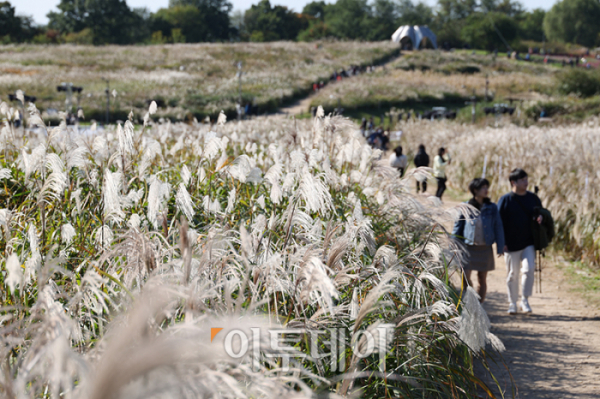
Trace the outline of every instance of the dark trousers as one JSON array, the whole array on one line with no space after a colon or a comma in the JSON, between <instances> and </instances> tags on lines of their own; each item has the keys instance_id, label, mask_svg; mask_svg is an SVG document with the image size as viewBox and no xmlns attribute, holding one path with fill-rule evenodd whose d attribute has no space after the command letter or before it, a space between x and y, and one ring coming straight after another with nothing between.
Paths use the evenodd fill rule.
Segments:
<instances>
[{"instance_id":1,"label":"dark trousers","mask_svg":"<svg viewBox=\"0 0 600 399\"><path fill-rule=\"evenodd\" d=\"M417 189L417 193L419 193L421 189L421 185L422 187L422 192L426 192L427 188L427 180L426 180L422 182L417 181L416 184Z\"/></svg>"},{"instance_id":2,"label":"dark trousers","mask_svg":"<svg viewBox=\"0 0 600 399\"><path fill-rule=\"evenodd\" d=\"M441 199L443 194L446 189L446 178L436 178L437 180L438 185L437 189L436 196Z\"/></svg>"}]
</instances>

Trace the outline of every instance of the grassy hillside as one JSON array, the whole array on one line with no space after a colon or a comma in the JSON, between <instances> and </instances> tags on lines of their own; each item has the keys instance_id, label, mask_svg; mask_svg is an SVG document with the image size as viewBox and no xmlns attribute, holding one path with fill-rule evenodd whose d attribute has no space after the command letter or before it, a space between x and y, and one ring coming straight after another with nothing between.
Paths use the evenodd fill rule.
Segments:
<instances>
[{"instance_id":1,"label":"grassy hillside","mask_svg":"<svg viewBox=\"0 0 600 399\"><path fill-rule=\"evenodd\" d=\"M334 70L351 65L368 65L388 58L397 51L397 46L389 42L364 43L350 42L290 43L285 41L265 44L250 43L228 44L188 44L145 46L105 46L101 47L64 45L58 46L0 46L0 95L5 102L6 96L18 89L38 98L37 107L42 110L49 108L64 109L64 93L56 92L56 86L67 81L84 88L81 99L81 104L88 118L104 119L106 85L101 78L110 79L110 90L116 90L116 97L111 96L111 109L116 117L124 119L131 110L139 114L147 108L146 100L160 100L158 115L181 120L190 114L196 117L215 116L222 110L232 113L239 95L236 62L243 61L242 94L245 101L253 101L262 109L273 109L286 100L307 92L314 81L327 78Z\"/></svg>"},{"instance_id":2,"label":"grassy hillside","mask_svg":"<svg viewBox=\"0 0 600 399\"><path fill-rule=\"evenodd\" d=\"M519 107L522 112L515 113L513 121L529 125L545 108L549 115L559 121L580 120L598 112L597 97L580 98L576 93L588 80L592 82L600 81L594 77L596 72L587 72L580 68L563 67L557 63L546 65L542 63L520 61L509 59L504 55L482 54L461 51L453 52L426 51L406 53L401 57L370 74L366 74L331 85L320 91L311 101L311 106L323 105L326 111L330 111L339 105L346 110L346 115L354 116L367 114L382 115L393 107L407 110L422 111L433 106L446 106L450 108L465 108L465 103L474 95L478 98L477 118L484 116L483 107L514 100L513 105ZM459 113L459 119L466 121L471 119L470 107ZM488 98L485 103L486 81Z\"/></svg>"}]
</instances>

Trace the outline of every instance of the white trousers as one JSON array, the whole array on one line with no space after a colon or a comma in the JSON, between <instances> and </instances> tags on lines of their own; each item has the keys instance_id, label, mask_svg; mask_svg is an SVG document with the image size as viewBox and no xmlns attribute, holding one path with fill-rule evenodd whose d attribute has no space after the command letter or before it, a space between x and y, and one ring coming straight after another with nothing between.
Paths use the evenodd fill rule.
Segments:
<instances>
[{"instance_id":1,"label":"white trousers","mask_svg":"<svg viewBox=\"0 0 600 399\"><path fill-rule=\"evenodd\" d=\"M509 252L505 252L505 261L507 269L507 277L508 299L509 303L516 303L518 298L519 288L519 274L521 274L521 295L526 298L531 296L534 283L535 261L535 250L533 244L519 251Z\"/></svg>"}]
</instances>

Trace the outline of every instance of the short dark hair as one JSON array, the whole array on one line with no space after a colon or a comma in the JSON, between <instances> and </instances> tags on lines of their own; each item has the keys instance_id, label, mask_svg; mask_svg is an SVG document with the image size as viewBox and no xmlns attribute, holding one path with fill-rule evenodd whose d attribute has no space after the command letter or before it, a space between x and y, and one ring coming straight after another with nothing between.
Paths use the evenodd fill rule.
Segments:
<instances>
[{"instance_id":1,"label":"short dark hair","mask_svg":"<svg viewBox=\"0 0 600 399\"><path fill-rule=\"evenodd\" d=\"M484 178L476 178L471 181L471 182L468 187L469 190L474 197L476 192L477 191L484 187L485 186L490 187L490 184L488 180Z\"/></svg>"},{"instance_id":2,"label":"short dark hair","mask_svg":"<svg viewBox=\"0 0 600 399\"><path fill-rule=\"evenodd\" d=\"M444 147L440 147L438 151L438 155L441 157L445 153L445 149Z\"/></svg>"},{"instance_id":3,"label":"short dark hair","mask_svg":"<svg viewBox=\"0 0 600 399\"><path fill-rule=\"evenodd\" d=\"M397 146L394 150L397 157L398 155L398 157L402 155L403 150L402 146Z\"/></svg>"},{"instance_id":4,"label":"short dark hair","mask_svg":"<svg viewBox=\"0 0 600 399\"><path fill-rule=\"evenodd\" d=\"M510 172L509 177L509 182L515 182L523 178L528 177L528 175L523 169L519 168L515 168Z\"/></svg>"},{"instance_id":5,"label":"short dark hair","mask_svg":"<svg viewBox=\"0 0 600 399\"><path fill-rule=\"evenodd\" d=\"M424 151L425 151L425 146L422 144L420 144L418 148L419 150Z\"/></svg>"}]
</instances>

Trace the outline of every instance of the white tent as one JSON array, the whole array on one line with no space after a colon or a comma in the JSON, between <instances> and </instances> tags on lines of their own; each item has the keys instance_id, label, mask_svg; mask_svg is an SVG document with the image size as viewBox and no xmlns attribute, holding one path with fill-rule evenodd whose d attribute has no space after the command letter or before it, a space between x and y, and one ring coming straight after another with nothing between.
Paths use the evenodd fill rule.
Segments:
<instances>
[{"instance_id":1,"label":"white tent","mask_svg":"<svg viewBox=\"0 0 600 399\"><path fill-rule=\"evenodd\" d=\"M393 42L400 43L404 38L408 38L411 40L413 48L416 50L418 50L421 44L423 38L428 38L432 42L433 46L437 49L437 44L436 35L426 26L410 26L406 25L398 28L393 34L391 38Z\"/></svg>"}]
</instances>

